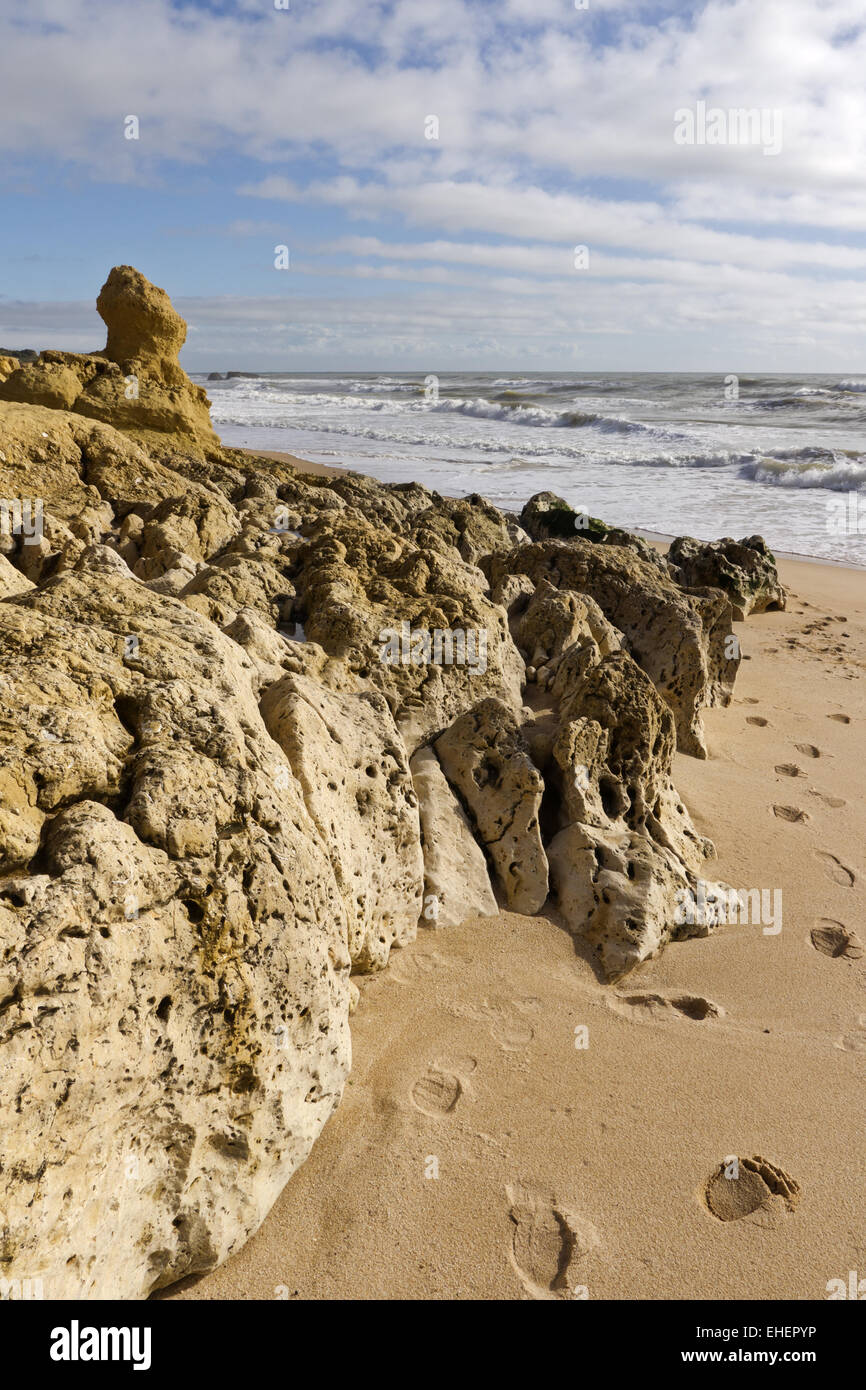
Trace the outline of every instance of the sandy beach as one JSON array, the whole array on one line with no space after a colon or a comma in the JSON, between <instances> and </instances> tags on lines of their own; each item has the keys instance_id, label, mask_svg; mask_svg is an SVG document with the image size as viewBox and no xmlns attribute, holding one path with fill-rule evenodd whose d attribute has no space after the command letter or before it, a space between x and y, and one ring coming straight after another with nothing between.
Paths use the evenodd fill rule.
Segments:
<instances>
[{"instance_id":1,"label":"sandy beach","mask_svg":"<svg viewBox=\"0 0 866 1390\"><path fill-rule=\"evenodd\" d=\"M220 1269L159 1295L177 1299L374 1298L823 1299L829 1281L866 1266L859 1209L864 1177L861 1124L866 1028L862 915L866 818L862 796L866 593L862 572L790 559L779 566L791 595L787 611L761 614L736 627L745 655L730 708L707 710L708 761L676 755L675 781L699 830L713 838L718 856L707 872L739 888L782 889L783 930L767 935L756 925L724 925L709 937L673 944L618 985L602 985L554 914L480 918L446 930L426 929L379 975L358 978L362 998L352 1021L353 1069L341 1105L254 1238ZM723 1160L734 1155L767 1159L799 1187L798 1201L724 1223L707 1210L704 1185Z\"/></svg>"}]
</instances>

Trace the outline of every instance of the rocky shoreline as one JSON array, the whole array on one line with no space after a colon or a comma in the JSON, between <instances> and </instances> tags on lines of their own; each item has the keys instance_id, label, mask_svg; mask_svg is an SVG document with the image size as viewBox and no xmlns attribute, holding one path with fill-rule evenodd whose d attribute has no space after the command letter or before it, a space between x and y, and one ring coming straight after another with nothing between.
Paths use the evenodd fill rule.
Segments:
<instances>
[{"instance_id":1,"label":"rocky shoreline","mask_svg":"<svg viewBox=\"0 0 866 1390\"><path fill-rule=\"evenodd\" d=\"M0 1014L0 1273L43 1282L47 1298L136 1298L223 1261L257 1228L339 1102L349 1071L353 974L377 971L420 931L508 909L538 915L552 901L605 980L615 981L677 937L708 934L713 921L682 921L677 905L703 881L713 845L695 829L672 780L674 752L706 756L702 710L730 702L741 655L732 622L786 602L772 556L758 537L705 544L680 537L666 555L541 493L514 518L475 495L460 499L347 473L327 478L221 446L210 425L207 397L178 366L186 328L165 295L130 267L114 268L97 302L109 332L103 354L49 353L0 369L0 497L6 499L0 548L0 708L3 717Z\"/></svg>"}]
</instances>

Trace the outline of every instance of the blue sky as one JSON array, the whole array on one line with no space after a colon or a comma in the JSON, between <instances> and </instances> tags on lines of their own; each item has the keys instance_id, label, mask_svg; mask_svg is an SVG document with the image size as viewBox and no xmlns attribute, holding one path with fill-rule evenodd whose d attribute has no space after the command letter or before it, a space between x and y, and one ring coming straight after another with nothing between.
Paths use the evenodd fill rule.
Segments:
<instances>
[{"instance_id":1,"label":"blue sky","mask_svg":"<svg viewBox=\"0 0 866 1390\"><path fill-rule=\"evenodd\" d=\"M183 360L188 369L574 369L863 371L866 280L866 15L861 0L721 0L642 5L635 0L473 0L291 0L289 11L259 0L229 4L29 0L0 14L1 345L88 349L105 341L93 303L111 265L130 262L167 290L190 323ZM675 126L702 101L722 115L718 142L675 140ZM759 123L743 141L730 112L755 110ZM290 270L274 269L276 246L289 246ZM138 140L124 138L129 115L139 122ZM574 264L577 245L589 247L588 267ZM766 153L776 120L779 149Z\"/></svg>"}]
</instances>

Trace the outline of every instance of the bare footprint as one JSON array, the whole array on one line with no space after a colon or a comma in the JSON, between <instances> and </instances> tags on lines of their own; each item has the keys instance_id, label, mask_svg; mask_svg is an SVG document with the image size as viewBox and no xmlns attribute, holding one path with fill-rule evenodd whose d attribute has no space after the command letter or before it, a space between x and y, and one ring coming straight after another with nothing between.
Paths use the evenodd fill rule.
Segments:
<instances>
[{"instance_id":1,"label":"bare footprint","mask_svg":"<svg viewBox=\"0 0 866 1390\"><path fill-rule=\"evenodd\" d=\"M796 764L790 763L786 763L775 766L775 773L794 778L806 775Z\"/></svg>"},{"instance_id":2,"label":"bare footprint","mask_svg":"<svg viewBox=\"0 0 866 1390\"><path fill-rule=\"evenodd\" d=\"M815 856L823 866L827 876L839 885L851 887L855 881L855 874L845 866L832 853L821 851L815 851Z\"/></svg>"},{"instance_id":3,"label":"bare footprint","mask_svg":"<svg viewBox=\"0 0 866 1390\"><path fill-rule=\"evenodd\" d=\"M866 1015L859 1015L857 1030L839 1039L834 1045L841 1050L852 1052L866 1052Z\"/></svg>"},{"instance_id":4,"label":"bare footprint","mask_svg":"<svg viewBox=\"0 0 866 1390\"><path fill-rule=\"evenodd\" d=\"M661 1020L678 1017L700 1022L725 1017L725 1011L721 1006L704 997L696 995L683 995L666 997L657 993L647 993L628 995L617 995L608 1000L610 1008L625 1017L631 1017L640 1021Z\"/></svg>"},{"instance_id":5,"label":"bare footprint","mask_svg":"<svg viewBox=\"0 0 866 1390\"><path fill-rule=\"evenodd\" d=\"M759 716L748 716L746 720L747 723L754 726L763 728L768 726L768 721L766 718Z\"/></svg>"},{"instance_id":6,"label":"bare footprint","mask_svg":"<svg viewBox=\"0 0 866 1390\"><path fill-rule=\"evenodd\" d=\"M524 1018L508 1016L495 1019L490 1030L493 1037L505 1051L518 1051L528 1046L532 1041L535 1035L535 1031L531 1024Z\"/></svg>"},{"instance_id":7,"label":"bare footprint","mask_svg":"<svg viewBox=\"0 0 866 1390\"><path fill-rule=\"evenodd\" d=\"M815 759L822 757L822 751L815 745L807 743L798 743L793 746L803 755Z\"/></svg>"},{"instance_id":8,"label":"bare footprint","mask_svg":"<svg viewBox=\"0 0 866 1390\"><path fill-rule=\"evenodd\" d=\"M856 932L837 921L830 919L820 919L810 933L811 943L816 950L833 958L860 959L863 955L863 945Z\"/></svg>"},{"instance_id":9,"label":"bare footprint","mask_svg":"<svg viewBox=\"0 0 866 1390\"><path fill-rule=\"evenodd\" d=\"M434 1070L446 1073L453 1073L464 1080L476 1071L478 1064L476 1057L466 1054L449 1054L444 1057L438 1058L434 1064Z\"/></svg>"},{"instance_id":10,"label":"bare footprint","mask_svg":"<svg viewBox=\"0 0 866 1390\"><path fill-rule=\"evenodd\" d=\"M851 722L851 718L845 714L841 713L831 713L826 716L830 719L842 724L849 725Z\"/></svg>"},{"instance_id":11,"label":"bare footprint","mask_svg":"<svg viewBox=\"0 0 866 1390\"><path fill-rule=\"evenodd\" d=\"M584 1258L601 1244L599 1235L592 1223L551 1195L545 1195L519 1184L505 1187L513 1225L511 1261L527 1294L538 1301L572 1298L575 1286L581 1283L577 1267Z\"/></svg>"},{"instance_id":12,"label":"bare footprint","mask_svg":"<svg viewBox=\"0 0 866 1390\"><path fill-rule=\"evenodd\" d=\"M444 957L437 951L428 951L409 950L391 955L387 976L403 984L408 984L430 977L438 967L444 964Z\"/></svg>"},{"instance_id":13,"label":"bare footprint","mask_svg":"<svg viewBox=\"0 0 866 1390\"><path fill-rule=\"evenodd\" d=\"M462 1093L463 1087L457 1076L431 1067L426 1074L418 1079L411 1088L411 1099L417 1109L432 1117L440 1117L453 1111Z\"/></svg>"},{"instance_id":14,"label":"bare footprint","mask_svg":"<svg viewBox=\"0 0 866 1390\"><path fill-rule=\"evenodd\" d=\"M815 797L828 807L834 809L838 809L848 805L845 799L824 794L814 787L809 787L809 794Z\"/></svg>"},{"instance_id":15,"label":"bare footprint","mask_svg":"<svg viewBox=\"0 0 866 1390\"><path fill-rule=\"evenodd\" d=\"M751 1158L730 1158L723 1161L707 1181L704 1190L704 1200L711 1213L721 1221L740 1220L756 1213L771 1215L780 1211L792 1212L800 1200L800 1185L785 1172L759 1155L755 1155Z\"/></svg>"},{"instance_id":16,"label":"bare footprint","mask_svg":"<svg viewBox=\"0 0 866 1390\"><path fill-rule=\"evenodd\" d=\"M791 823L801 823L805 822L809 819L808 814L796 807L784 805L773 805L773 812L776 817Z\"/></svg>"}]
</instances>

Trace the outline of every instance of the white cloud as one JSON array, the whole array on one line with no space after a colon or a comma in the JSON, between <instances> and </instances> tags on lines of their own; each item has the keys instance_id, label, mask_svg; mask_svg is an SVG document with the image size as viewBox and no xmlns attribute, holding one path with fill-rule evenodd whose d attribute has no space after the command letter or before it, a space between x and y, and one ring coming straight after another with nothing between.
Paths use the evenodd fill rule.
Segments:
<instances>
[{"instance_id":1,"label":"white cloud","mask_svg":"<svg viewBox=\"0 0 866 1390\"><path fill-rule=\"evenodd\" d=\"M225 14L152 0L124 6L30 0L26 10L0 13L0 86L14 119L0 127L0 144L15 158L44 156L102 179L146 186L160 179L166 158L219 173L225 153L250 161L250 174L231 195L302 205L306 218L290 312L303 315L307 302L344 318L344 344L391 332L387 298L364 299L365 328L356 328L357 303L315 283L337 275L358 284L402 283L401 312L419 315L403 346L430 335L434 300L443 350L476 340L465 321L466 289L489 334L524 351L528 328L502 307L503 297L545 316L544 351L566 350L577 314L585 334L620 332L645 343L701 327L728 346L777 351L808 337L823 353L851 352L852 323L863 310L866 214L866 17L861 0L713 0L693 7L592 0L586 12L566 0L394 0L330 0L279 11L245 0ZM675 144L674 111L700 99L722 107L766 106L783 112L784 144L775 158L755 149ZM222 230L229 242L271 237L282 224L232 209ZM222 321L217 301L198 301L201 322L218 342ZM583 242L591 247L591 274L568 272L571 248ZM370 224L376 235L333 235L335 221ZM241 301L275 334L279 322L248 296ZM123 140L123 118L139 116L141 140ZM424 119L439 117L439 141L424 140ZM317 241L307 228L317 211L329 228ZM597 46L600 22L611 42Z\"/></svg>"}]
</instances>

